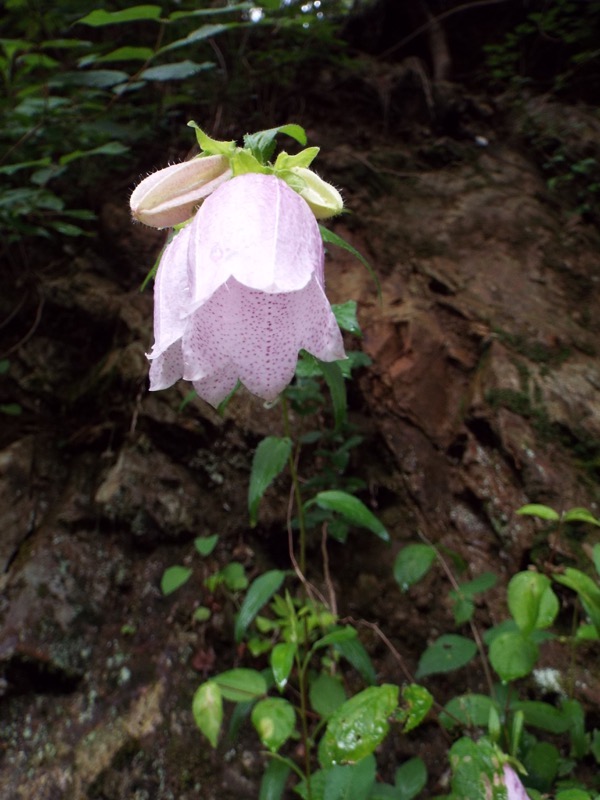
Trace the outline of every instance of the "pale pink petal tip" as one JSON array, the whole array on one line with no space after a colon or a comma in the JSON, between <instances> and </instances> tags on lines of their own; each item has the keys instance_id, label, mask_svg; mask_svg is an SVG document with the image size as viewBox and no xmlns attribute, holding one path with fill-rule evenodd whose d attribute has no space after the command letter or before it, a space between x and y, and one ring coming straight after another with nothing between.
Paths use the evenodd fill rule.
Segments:
<instances>
[{"instance_id":1,"label":"pale pink petal tip","mask_svg":"<svg viewBox=\"0 0 600 800\"><path fill-rule=\"evenodd\" d=\"M529 800L527 793L517 774L513 768L506 763L503 767L505 784L507 791L508 800Z\"/></svg>"}]
</instances>

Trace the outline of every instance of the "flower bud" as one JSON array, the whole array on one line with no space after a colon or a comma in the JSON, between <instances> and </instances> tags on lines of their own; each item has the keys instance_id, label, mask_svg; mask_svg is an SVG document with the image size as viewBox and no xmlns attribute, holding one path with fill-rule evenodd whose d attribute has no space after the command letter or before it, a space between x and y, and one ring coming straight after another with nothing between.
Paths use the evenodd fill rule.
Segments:
<instances>
[{"instance_id":1,"label":"flower bud","mask_svg":"<svg viewBox=\"0 0 600 800\"><path fill-rule=\"evenodd\" d=\"M304 184L303 188L299 190L299 193L309 205L314 214L317 219L325 219L341 213L343 206L343 201L339 192L330 184L324 181L310 169L302 167L293 167L290 171L295 175L302 179Z\"/></svg>"},{"instance_id":2,"label":"flower bud","mask_svg":"<svg viewBox=\"0 0 600 800\"><path fill-rule=\"evenodd\" d=\"M147 225L158 228L164 228L187 222L204 199L232 176L228 158L221 155L213 155L204 157L197 157L185 162L166 167L148 176L134 190L130 199L131 210L134 218Z\"/></svg>"}]
</instances>

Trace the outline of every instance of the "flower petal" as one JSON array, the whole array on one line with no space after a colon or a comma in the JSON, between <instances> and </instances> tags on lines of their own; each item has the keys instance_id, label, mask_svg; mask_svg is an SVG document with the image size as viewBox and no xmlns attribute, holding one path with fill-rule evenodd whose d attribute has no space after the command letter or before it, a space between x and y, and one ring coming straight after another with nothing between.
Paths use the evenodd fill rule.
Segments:
<instances>
[{"instance_id":1,"label":"flower petal","mask_svg":"<svg viewBox=\"0 0 600 800\"><path fill-rule=\"evenodd\" d=\"M504 776L504 781L507 792L508 800L529 800L528 795L515 770L507 764L504 764L503 768Z\"/></svg>"},{"instance_id":2,"label":"flower petal","mask_svg":"<svg viewBox=\"0 0 600 800\"><path fill-rule=\"evenodd\" d=\"M310 280L316 268L322 268L323 247L317 223L306 202L275 175L245 174L231 179L205 200L193 222L193 233L190 249L192 308L197 308L231 277L248 288L270 293L290 292L302 289Z\"/></svg>"},{"instance_id":3,"label":"flower petal","mask_svg":"<svg viewBox=\"0 0 600 800\"><path fill-rule=\"evenodd\" d=\"M269 401L274 400L293 379L299 350L304 348L322 360L331 361L345 358L341 332L316 274L303 289L292 292L272 294L250 289L233 278L219 288L205 304L195 311L183 338L184 379L193 381L198 394L215 406L233 389L238 378L253 393Z\"/></svg>"},{"instance_id":4,"label":"flower petal","mask_svg":"<svg viewBox=\"0 0 600 800\"><path fill-rule=\"evenodd\" d=\"M155 279L154 290L154 326L155 342L149 357L153 359L159 356L176 341L182 338L186 325L184 315L190 296L187 265L189 241L191 233L189 225L175 235L163 252Z\"/></svg>"},{"instance_id":5,"label":"flower petal","mask_svg":"<svg viewBox=\"0 0 600 800\"><path fill-rule=\"evenodd\" d=\"M167 167L151 174L138 185L131 195L130 204L133 216L144 224L159 228L170 227L184 222L190 218L203 199L213 192L223 183L232 177L228 159L220 154L206 157L197 157L185 162Z\"/></svg>"}]
</instances>

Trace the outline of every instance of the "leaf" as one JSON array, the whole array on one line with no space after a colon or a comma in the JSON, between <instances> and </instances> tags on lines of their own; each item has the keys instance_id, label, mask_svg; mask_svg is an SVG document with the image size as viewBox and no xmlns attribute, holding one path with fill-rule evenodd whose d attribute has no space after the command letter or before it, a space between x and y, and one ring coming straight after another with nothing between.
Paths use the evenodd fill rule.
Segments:
<instances>
[{"instance_id":1,"label":"leaf","mask_svg":"<svg viewBox=\"0 0 600 800\"><path fill-rule=\"evenodd\" d=\"M319 492L314 499L308 502L307 506L316 503L320 508L339 513L355 526L363 527L371 531L384 541L389 541L389 534L383 525L359 499L345 492L336 490Z\"/></svg>"},{"instance_id":2,"label":"leaf","mask_svg":"<svg viewBox=\"0 0 600 800\"><path fill-rule=\"evenodd\" d=\"M560 515L553 509L545 505L539 504L527 504L517 510L516 514L532 516L548 521L557 521L560 519Z\"/></svg>"},{"instance_id":3,"label":"leaf","mask_svg":"<svg viewBox=\"0 0 600 800\"><path fill-rule=\"evenodd\" d=\"M313 651L353 639L357 638L357 633L355 628L349 625L338 628L326 634L314 643L312 647Z\"/></svg>"},{"instance_id":4,"label":"leaf","mask_svg":"<svg viewBox=\"0 0 600 800\"><path fill-rule=\"evenodd\" d=\"M159 21L162 11L161 7L154 5L138 5L119 11L112 12L102 9L98 9L91 12L84 17L76 21L76 24L84 24L93 27L99 27L112 24L120 24L134 21L149 20L154 20Z\"/></svg>"},{"instance_id":5,"label":"leaf","mask_svg":"<svg viewBox=\"0 0 600 800\"><path fill-rule=\"evenodd\" d=\"M326 719L330 717L346 700L346 696L344 688L340 680L326 673L320 673L316 679L310 683L309 694L310 703L314 711L322 717Z\"/></svg>"},{"instance_id":6,"label":"leaf","mask_svg":"<svg viewBox=\"0 0 600 800\"><path fill-rule=\"evenodd\" d=\"M292 440L287 437L281 437L269 436L262 440L257 447L253 457L248 494L248 503L250 519L250 524L253 528L257 522L257 514L260 501L266 490L282 471L288 462L292 448Z\"/></svg>"},{"instance_id":7,"label":"leaf","mask_svg":"<svg viewBox=\"0 0 600 800\"><path fill-rule=\"evenodd\" d=\"M222 14L248 10L252 8L253 4L249 2L240 2L242 3L233 4L217 8L213 7L171 12L169 16L169 21L176 21L180 19L202 16L213 16L217 13Z\"/></svg>"},{"instance_id":8,"label":"leaf","mask_svg":"<svg viewBox=\"0 0 600 800\"><path fill-rule=\"evenodd\" d=\"M130 148L117 141L111 141L89 150L77 150L62 156L59 160L59 165L66 165L81 158L97 155L120 155L129 152Z\"/></svg>"},{"instance_id":9,"label":"leaf","mask_svg":"<svg viewBox=\"0 0 600 800\"><path fill-rule=\"evenodd\" d=\"M285 572L278 570L271 570L264 573L254 580L249 589L243 602L235 623L235 640L238 644L242 639L252 621L261 609L279 589L285 577Z\"/></svg>"},{"instance_id":10,"label":"leaf","mask_svg":"<svg viewBox=\"0 0 600 800\"><path fill-rule=\"evenodd\" d=\"M595 517L591 512L584 508L573 508L563 514L563 521L568 522L585 522L596 526L600 526L600 520Z\"/></svg>"},{"instance_id":11,"label":"leaf","mask_svg":"<svg viewBox=\"0 0 600 800\"><path fill-rule=\"evenodd\" d=\"M270 662L273 675L277 687L281 692L287 683L293 666L295 657L297 650L297 644L290 642L280 642L273 647L270 658Z\"/></svg>"},{"instance_id":12,"label":"leaf","mask_svg":"<svg viewBox=\"0 0 600 800\"><path fill-rule=\"evenodd\" d=\"M522 711L524 716L524 720L526 724L555 734L560 734L566 732L570 727L570 720L566 717L562 711L553 706L548 703L540 701L516 701L512 707L514 711Z\"/></svg>"},{"instance_id":13,"label":"leaf","mask_svg":"<svg viewBox=\"0 0 600 800\"><path fill-rule=\"evenodd\" d=\"M306 145L307 140L305 131L301 126L293 124L287 124L277 127L257 132L253 134L246 134L244 137L244 147L250 151L260 164L266 164L269 160L275 149L275 140L278 133L284 133L298 141L302 146Z\"/></svg>"},{"instance_id":14,"label":"leaf","mask_svg":"<svg viewBox=\"0 0 600 800\"><path fill-rule=\"evenodd\" d=\"M196 691L193 698L192 707L193 716L196 724L209 741L212 747L216 748L223 718L223 709L221 693L217 684L213 681L209 681L202 684Z\"/></svg>"},{"instance_id":15,"label":"leaf","mask_svg":"<svg viewBox=\"0 0 600 800\"><path fill-rule=\"evenodd\" d=\"M507 591L508 606L511 613L520 630L525 634L529 634L534 628L544 629L550 626L558 613L559 607L558 599L552 590L550 580L547 576L531 571L517 573L511 578Z\"/></svg>"},{"instance_id":16,"label":"leaf","mask_svg":"<svg viewBox=\"0 0 600 800\"><path fill-rule=\"evenodd\" d=\"M370 755L355 764L345 765L333 765L325 771L325 781L323 795L323 800L363 800L371 796L371 791L375 783L376 771L376 765L375 758Z\"/></svg>"},{"instance_id":17,"label":"leaf","mask_svg":"<svg viewBox=\"0 0 600 800\"><path fill-rule=\"evenodd\" d=\"M95 58L95 63L121 61L146 61L153 57L154 51L149 47L123 46L116 49L102 56Z\"/></svg>"},{"instance_id":18,"label":"leaf","mask_svg":"<svg viewBox=\"0 0 600 800\"><path fill-rule=\"evenodd\" d=\"M196 63L188 60L147 68L139 76L139 78L146 81L159 81L182 80L197 74L202 71L211 69L215 66L213 62Z\"/></svg>"},{"instance_id":19,"label":"leaf","mask_svg":"<svg viewBox=\"0 0 600 800\"><path fill-rule=\"evenodd\" d=\"M295 167L308 168L319 152L320 147L311 147L303 150L299 154L290 155L283 151L279 153L274 165L274 169L276 174L280 171L285 170L290 170Z\"/></svg>"},{"instance_id":20,"label":"leaf","mask_svg":"<svg viewBox=\"0 0 600 800\"><path fill-rule=\"evenodd\" d=\"M188 34L186 37L177 40L161 48L157 51L156 55L182 47L197 43L216 36L221 33L233 27L237 27L237 23L217 23L215 24L206 24Z\"/></svg>"},{"instance_id":21,"label":"leaf","mask_svg":"<svg viewBox=\"0 0 600 800\"><path fill-rule=\"evenodd\" d=\"M398 718L403 722L403 732L407 733L419 726L424 720L429 712L433 704L433 697L427 689L417 684L403 685L402 692L402 706L398 714Z\"/></svg>"},{"instance_id":22,"label":"leaf","mask_svg":"<svg viewBox=\"0 0 600 800\"><path fill-rule=\"evenodd\" d=\"M117 70L90 70L83 72L78 72L64 73L61 77L61 81L67 85L77 85L100 88L109 88L129 80L129 74L123 71Z\"/></svg>"},{"instance_id":23,"label":"leaf","mask_svg":"<svg viewBox=\"0 0 600 800\"><path fill-rule=\"evenodd\" d=\"M334 647L357 671L366 683L372 685L376 683L377 679L376 673L372 662L366 650L358 637L337 643Z\"/></svg>"},{"instance_id":24,"label":"leaf","mask_svg":"<svg viewBox=\"0 0 600 800\"><path fill-rule=\"evenodd\" d=\"M176 565L166 569L161 578L161 590L165 596L169 595L185 584L192 574L192 569Z\"/></svg>"},{"instance_id":25,"label":"leaf","mask_svg":"<svg viewBox=\"0 0 600 800\"><path fill-rule=\"evenodd\" d=\"M477 647L474 641L462 636L451 634L447 634L440 637L424 651L419 661L415 677L420 678L433 674L450 672L460 668L468 663L477 654Z\"/></svg>"},{"instance_id":26,"label":"leaf","mask_svg":"<svg viewBox=\"0 0 600 800\"><path fill-rule=\"evenodd\" d=\"M345 382L339 362L323 362L319 360L317 362L329 389L331 397L334 414L334 420L335 430L337 431L346 419L347 405L347 400Z\"/></svg>"},{"instance_id":27,"label":"leaf","mask_svg":"<svg viewBox=\"0 0 600 800\"><path fill-rule=\"evenodd\" d=\"M450 797L456 800L499 800L506 800L507 794L501 775L501 769L496 748L487 738L483 737L476 742L464 736L452 745L449 753L452 770L452 793Z\"/></svg>"},{"instance_id":28,"label":"leaf","mask_svg":"<svg viewBox=\"0 0 600 800\"><path fill-rule=\"evenodd\" d=\"M219 538L218 534L206 537L198 537L194 539L194 545L197 552L202 556L207 556L212 553L217 543Z\"/></svg>"},{"instance_id":29,"label":"leaf","mask_svg":"<svg viewBox=\"0 0 600 800\"><path fill-rule=\"evenodd\" d=\"M463 727L479 727L483 728L487 726L491 710L495 705L493 700L487 695L472 693L468 693L451 699L445 706L439 717L439 721L444 728L451 729L459 725Z\"/></svg>"},{"instance_id":30,"label":"leaf","mask_svg":"<svg viewBox=\"0 0 600 800\"><path fill-rule=\"evenodd\" d=\"M389 719L397 708L399 687L395 685L384 684L377 687L369 687L348 700L334 712L329 720L324 734L319 744L318 753L319 762L324 768L339 764L355 762L371 754L386 736L389 730Z\"/></svg>"},{"instance_id":31,"label":"leaf","mask_svg":"<svg viewBox=\"0 0 600 800\"><path fill-rule=\"evenodd\" d=\"M563 585L576 591L580 600L600 636L600 587L586 574L574 568L566 567L564 575L555 575L554 580Z\"/></svg>"},{"instance_id":32,"label":"leaf","mask_svg":"<svg viewBox=\"0 0 600 800\"><path fill-rule=\"evenodd\" d=\"M233 592L242 591L247 588L249 582L246 576L244 566L238 562L229 562L221 571L224 582L228 589Z\"/></svg>"},{"instance_id":33,"label":"leaf","mask_svg":"<svg viewBox=\"0 0 600 800\"><path fill-rule=\"evenodd\" d=\"M528 783L543 793L550 792L553 784L558 772L558 768L561 761L561 757L557 748L553 745L547 742L535 742L523 755L523 764L527 771L528 777Z\"/></svg>"},{"instance_id":34,"label":"leaf","mask_svg":"<svg viewBox=\"0 0 600 800\"><path fill-rule=\"evenodd\" d=\"M259 672L255 670L243 668L236 668L219 674L211 680L217 684L221 692L222 697L233 702L246 702L265 695L267 691L267 685L264 676Z\"/></svg>"},{"instance_id":35,"label":"leaf","mask_svg":"<svg viewBox=\"0 0 600 800\"><path fill-rule=\"evenodd\" d=\"M397 800L413 800L424 788L427 782L427 770L423 761L419 757L414 757L403 763L395 772L395 783L397 791L396 796Z\"/></svg>"},{"instance_id":36,"label":"leaf","mask_svg":"<svg viewBox=\"0 0 600 800\"><path fill-rule=\"evenodd\" d=\"M434 548L429 545L416 543L405 546L398 554L395 560L393 570L394 577L403 592L407 591L409 587L413 585L423 578L427 573L436 559L436 553Z\"/></svg>"},{"instance_id":37,"label":"leaf","mask_svg":"<svg viewBox=\"0 0 600 800\"><path fill-rule=\"evenodd\" d=\"M210 137L193 121L189 121L187 125L195 130L196 138L199 146L202 152L208 155L224 155L230 157L235 153L236 147L235 141L225 141L215 140Z\"/></svg>"},{"instance_id":38,"label":"leaf","mask_svg":"<svg viewBox=\"0 0 600 800\"><path fill-rule=\"evenodd\" d=\"M357 301L351 300L341 304L332 304L331 307L337 322L341 329L349 332L357 336L361 336L361 330L356 315Z\"/></svg>"},{"instance_id":39,"label":"leaf","mask_svg":"<svg viewBox=\"0 0 600 800\"><path fill-rule=\"evenodd\" d=\"M291 768L287 761L273 758L269 762L263 774L260 787L259 796L259 800L280 800L283 795L287 781Z\"/></svg>"},{"instance_id":40,"label":"leaf","mask_svg":"<svg viewBox=\"0 0 600 800\"><path fill-rule=\"evenodd\" d=\"M539 653L538 647L534 641L519 631L503 633L495 637L489 648L489 657L491 665L503 681L509 682L530 674L536 664Z\"/></svg>"},{"instance_id":41,"label":"leaf","mask_svg":"<svg viewBox=\"0 0 600 800\"><path fill-rule=\"evenodd\" d=\"M295 730L296 718L294 707L285 698L267 698L258 702L254 707L251 714L251 720L257 732L262 743L273 753L277 752Z\"/></svg>"},{"instance_id":42,"label":"leaf","mask_svg":"<svg viewBox=\"0 0 600 800\"><path fill-rule=\"evenodd\" d=\"M211 618L211 611L208 607L204 606L198 606L195 610L193 614L193 619L197 622L204 622Z\"/></svg>"},{"instance_id":43,"label":"leaf","mask_svg":"<svg viewBox=\"0 0 600 800\"><path fill-rule=\"evenodd\" d=\"M376 285L378 297L381 299L381 286L378 277L369 263L360 252L341 237L319 223L319 228L323 242L327 244L338 246L350 253L360 261L367 270L374 281Z\"/></svg>"}]
</instances>

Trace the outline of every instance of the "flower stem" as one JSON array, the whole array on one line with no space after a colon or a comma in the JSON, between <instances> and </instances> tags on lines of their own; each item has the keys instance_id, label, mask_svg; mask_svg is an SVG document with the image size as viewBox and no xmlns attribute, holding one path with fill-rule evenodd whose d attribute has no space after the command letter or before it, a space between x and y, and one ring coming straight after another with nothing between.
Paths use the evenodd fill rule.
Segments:
<instances>
[{"instance_id":1,"label":"flower stem","mask_svg":"<svg viewBox=\"0 0 600 800\"><path fill-rule=\"evenodd\" d=\"M296 505L299 533L299 565L301 573L304 575L306 571L306 531L304 511L297 469L297 454L298 447L293 449L289 458L289 465ZM289 412L286 396L282 395L281 400L284 428L285 436L291 439L291 434L289 420Z\"/></svg>"}]
</instances>

